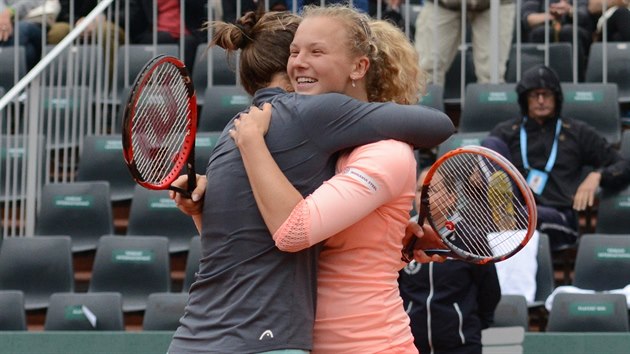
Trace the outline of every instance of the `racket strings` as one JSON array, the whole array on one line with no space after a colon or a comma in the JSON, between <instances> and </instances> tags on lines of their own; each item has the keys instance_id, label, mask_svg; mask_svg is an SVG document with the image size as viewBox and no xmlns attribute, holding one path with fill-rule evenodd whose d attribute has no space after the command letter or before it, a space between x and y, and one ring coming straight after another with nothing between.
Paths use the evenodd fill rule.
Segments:
<instances>
[{"instance_id":1,"label":"racket strings","mask_svg":"<svg viewBox=\"0 0 630 354\"><path fill-rule=\"evenodd\" d=\"M459 249L467 256L496 257L510 253L520 245L526 234L522 230L527 230L529 217L528 210L507 172L496 162L476 154L462 153L448 159L436 170L429 189L430 217L439 233L445 232L446 240Z\"/></svg>"},{"instance_id":2,"label":"racket strings","mask_svg":"<svg viewBox=\"0 0 630 354\"><path fill-rule=\"evenodd\" d=\"M156 67L140 94L135 107L135 112L133 117L132 144L135 154L136 167L146 182L157 183L162 180L173 170L173 166L178 163L178 156L189 130L189 119L190 109L188 103L188 90L177 68L170 63Z\"/></svg>"}]
</instances>

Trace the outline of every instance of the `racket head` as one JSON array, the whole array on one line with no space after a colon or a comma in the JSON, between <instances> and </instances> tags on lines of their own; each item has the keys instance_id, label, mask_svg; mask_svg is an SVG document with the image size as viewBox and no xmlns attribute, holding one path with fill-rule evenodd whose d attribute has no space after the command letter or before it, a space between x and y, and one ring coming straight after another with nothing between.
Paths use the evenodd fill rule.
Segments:
<instances>
[{"instance_id":1,"label":"racket head","mask_svg":"<svg viewBox=\"0 0 630 354\"><path fill-rule=\"evenodd\" d=\"M158 190L165 189L177 189L171 185L180 174L184 166L194 170L192 162L197 125L197 108L196 95L192 80L184 63L177 58L165 55L159 55L147 62L136 78L129 95L124 111L122 131L123 155L130 172L136 182L145 188Z\"/></svg>"},{"instance_id":2,"label":"racket head","mask_svg":"<svg viewBox=\"0 0 630 354\"><path fill-rule=\"evenodd\" d=\"M526 181L512 163L496 152L480 146L466 146L448 152L435 162L427 173L422 187L420 213L441 238L450 251L449 256L474 263L499 262L512 256L524 247L532 236L536 228L537 213L534 197Z\"/></svg>"}]
</instances>

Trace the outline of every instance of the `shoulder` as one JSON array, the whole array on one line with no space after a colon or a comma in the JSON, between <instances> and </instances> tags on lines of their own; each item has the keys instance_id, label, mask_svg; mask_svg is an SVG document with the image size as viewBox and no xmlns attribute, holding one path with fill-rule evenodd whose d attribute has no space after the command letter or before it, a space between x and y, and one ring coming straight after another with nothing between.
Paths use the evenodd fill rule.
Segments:
<instances>
[{"instance_id":1,"label":"shoulder","mask_svg":"<svg viewBox=\"0 0 630 354\"><path fill-rule=\"evenodd\" d=\"M513 119L507 120L499 123L492 129L491 134L491 135L495 135L497 133L508 133L513 132L519 130L521 119L519 118L515 118Z\"/></svg>"},{"instance_id":2,"label":"shoulder","mask_svg":"<svg viewBox=\"0 0 630 354\"><path fill-rule=\"evenodd\" d=\"M562 129L570 131L577 135L579 135L597 138L603 138L603 135L594 127L588 123L583 121L570 118L562 117Z\"/></svg>"},{"instance_id":3,"label":"shoulder","mask_svg":"<svg viewBox=\"0 0 630 354\"><path fill-rule=\"evenodd\" d=\"M412 147L409 144L395 140L383 140L377 142L360 146L354 149L349 155L347 160L349 164L360 165L364 169L372 171L379 174L399 174L406 170L415 164L415 160Z\"/></svg>"}]
</instances>

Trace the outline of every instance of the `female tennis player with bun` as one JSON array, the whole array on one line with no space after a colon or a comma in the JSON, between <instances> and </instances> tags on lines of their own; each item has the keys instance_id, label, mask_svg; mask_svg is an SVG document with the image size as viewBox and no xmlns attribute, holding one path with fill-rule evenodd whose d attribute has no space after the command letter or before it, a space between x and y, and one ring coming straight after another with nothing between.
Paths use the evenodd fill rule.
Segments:
<instances>
[{"instance_id":1,"label":"female tennis player with bun","mask_svg":"<svg viewBox=\"0 0 630 354\"><path fill-rule=\"evenodd\" d=\"M335 172L336 152L383 139L395 138L422 147L433 147L450 136L455 129L447 115L419 105L399 105L392 103L366 103L371 100L413 103L418 93L419 74L415 53L410 45L409 60L402 68L410 76L388 75L383 72L391 63L385 58L400 57L405 53L381 51L374 45L380 43L372 36L367 17L347 8L334 8L331 13L342 12L350 15L348 22L334 20L329 23L341 36L319 36L322 42L307 49L315 56L323 56L328 65L321 76L293 78L298 85L322 87L306 95L285 93L286 65L297 18L289 14L267 14L259 19L251 14L240 20L239 25L216 24L213 42L231 50L241 48L241 76L245 88L253 94L256 107L268 102L273 106L271 124L265 138L270 154L301 196L308 196ZM210 158L205 179L201 178L192 196L201 195L207 182L202 213L176 195L176 200L201 223L202 256L196 280L191 287L185 313L168 352L259 353L263 352L302 353L319 350L313 341L319 245L294 252L281 252L272 238L259 210L245 168L246 153L241 154L231 136L240 132L233 121L228 124ZM401 241L413 195L416 164L409 144L387 141L393 147L384 152L396 154L388 157L397 165L401 160L403 184L397 189L407 189L406 181L411 180L411 188L397 197L391 212L396 221L390 232L396 238L375 240L384 244L376 247L390 255L396 254L396 261L388 261L387 268L395 272L402 266L400 259ZM385 312L377 314L378 322L370 321L370 335L377 334L378 345L367 350L413 347L407 319L402 309L398 293L389 288L389 272L373 271L371 265L365 281L376 280L387 289ZM356 338L330 338L338 348L361 352L371 342L362 336L368 334L359 326ZM337 294L338 308L346 309L348 297L342 293ZM357 302L365 299L364 286L358 286ZM372 312L374 303L357 306ZM398 177L391 175L393 185ZM346 291L354 291L354 284ZM398 190L387 193L399 194Z\"/></svg>"}]
</instances>

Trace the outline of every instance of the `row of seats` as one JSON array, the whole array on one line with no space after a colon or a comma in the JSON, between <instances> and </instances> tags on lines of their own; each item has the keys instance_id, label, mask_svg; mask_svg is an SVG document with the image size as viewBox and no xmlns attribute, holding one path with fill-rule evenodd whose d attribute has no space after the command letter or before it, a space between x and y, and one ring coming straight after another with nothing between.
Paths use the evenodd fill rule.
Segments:
<instances>
[{"instance_id":1,"label":"row of seats","mask_svg":"<svg viewBox=\"0 0 630 354\"><path fill-rule=\"evenodd\" d=\"M528 303L523 295L504 295L495 313L495 326L522 326L529 329L529 316L539 314L548 315L547 325L540 330L553 331L568 331L584 332L607 331L628 331L628 307L626 303L630 276L630 234L584 234L578 243L574 271L574 278L571 285L556 287L548 236L541 233L537 255L536 292L534 302ZM547 314L550 304L551 309Z\"/></svg>"},{"instance_id":2,"label":"row of seats","mask_svg":"<svg viewBox=\"0 0 630 354\"><path fill-rule=\"evenodd\" d=\"M51 316L61 310L49 310L60 303L69 311L78 312L81 326L89 325L89 316L76 305L84 305L98 317L100 307L92 308L93 304L102 294L115 293L104 296L117 304L113 309L120 308L122 312L145 311L144 316L157 316L161 310L172 317L172 325L182 312L186 291L176 295L170 292L168 273L168 254L165 237L102 236L96 252L88 293L74 293L71 261L70 238L65 236L6 238L0 252L0 298L4 292L12 293L11 298L16 297L15 292L19 292L22 303L17 309L33 310L47 308ZM555 295L552 309L549 314L548 331L627 331L628 321L624 295L618 294L607 294L600 292L623 288L630 276L630 235L585 235L580 243L576 263L574 286L586 290L594 290L593 294L581 294L560 293ZM548 238L541 234L537 259L538 263L536 302L527 304L523 295L504 295L496 311L495 326L522 326L528 330L528 310L541 306L554 288ZM186 275L183 289L189 288L198 264L201 240L197 236L192 238L186 264ZM166 301L163 305L151 304L156 300Z\"/></svg>"},{"instance_id":3,"label":"row of seats","mask_svg":"<svg viewBox=\"0 0 630 354\"><path fill-rule=\"evenodd\" d=\"M44 331L78 331L89 330L112 331L121 331L125 330L122 294L114 292L74 293L67 292L63 293L53 293L50 298L44 324ZM153 293L148 296L146 308L143 314L142 330L173 330L177 327L188 297L188 293ZM0 313L0 331L22 331L28 329L26 312L24 308L24 292L17 290L0 290L0 308L4 309Z\"/></svg>"},{"instance_id":4,"label":"row of seats","mask_svg":"<svg viewBox=\"0 0 630 354\"><path fill-rule=\"evenodd\" d=\"M115 234L115 228L109 183L105 181L88 181L84 182L56 183L43 185L35 226L35 235L68 235L72 237L72 252L80 252L94 250L100 237L104 235ZM174 201L170 199L166 190L151 190L135 185L133 190L126 234L130 236L148 236L157 235L169 237L169 249L171 253L188 251L190 237L198 232L191 218L180 212Z\"/></svg>"},{"instance_id":5,"label":"row of seats","mask_svg":"<svg viewBox=\"0 0 630 354\"><path fill-rule=\"evenodd\" d=\"M107 193L108 197L112 202L127 201L131 200L135 194L142 194L143 192L136 189L136 185L123 159L122 134L111 134L109 135L90 135L83 137L81 149L76 168L76 182L101 181L107 181L109 185ZM11 197L15 200L24 200L24 187L22 173L30 156L39 158L42 178L45 166L45 141L44 136L40 136L38 146L40 150L36 153L28 152L29 140L28 135L1 135L0 140L0 172L0 195L1 201L8 201ZM204 174L211 151L219 138L220 132L198 132L195 141L195 169L197 173ZM15 174L7 173L3 166L10 166L16 170Z\"/></svg>"},{"instance_id":6,"label":"row of seats","mask_svg":"<svg viewBox=\"0 0 630 354\"><path fill-rule=\"evenodd\" d=\"M93 261L87 293L118 292L121 296L123 312L145 311L149 295L153 293L170 293L172 282L168 238L161 236L126 236L104 235L99 239ZM29 237L10 237L3 240L0 250L0 290L17 290L23 292L24 310L44 310L50 306L51 295L55 293L75 293L75 275L73 263L72 240L70 236L49 236L37 235ZM195 277L198 267L201 249L199 236L189 237L189 251L186 257L185 274L181 293L186 294Z\"/></svg>"},{"instance_id":7,"label":"row of seats","mask_svg":"<svg viewBox=\"0 0 630 354\"><path fill-rule=\"evenodd\" d=\"M118 47L114 63L110 63L111 70L115 71L113 82L106 84L104 80L95 80L95 72L106 70L105 61L106 57L101 46L93 43L87 44L70 46L62 52L48 67L42 74L42 84L64 86L91 85L96 93L98 81L101 85L101 90L106 86L110 98L120 99L124 88L129 88L133 84L136 77L147 62L156 55L161 54L179 57L178 44L125 44ZM235 57L228 58L224 49L219 47L207 48L207 44L200 44L197 50L192 78L199 95L203 96L206 87L217 85L235 85L237 81ZM25 55L25 49L21 46L0 48L0 87L7 89L13 87L16 82L26 74ZM53 49L55 45L49 45L44 48L44 55Z\"/></svg>"},{"instance_id":8,"label":"row of seats","mask_svg":"<svg viewBox=\"0 0 630 354\"><path fill-rule=\"evenodd\" d=\"M552 308L549 313L545 332L626 332L630 331L628 308L626 302L626 296L622 294L598 293L587 294L581 293L561 293L554 296ZM527 303L525 297L521 295L503 295L495 311L493 327L507 327L518 326L522 327L527 331L529 327L529 315Z\"/></svg>"},{"instance_id":9,"label":"row of seats","mask_svg":"<svg viewBox=\"0 0 630 354\"><path fill-rule=\"evenodd\" d=\"M562 86L564 98L562 109L563 116L585 121L595 128L612 144L618 144L621 139L622 125L618 100L619 95L618 86L613 83L581 83L577 84L563 83ZM501 122L514 119L522 116L514 84L484 84L472 83L466 86L465 96L458 125L458 132L463 133L489 131ZM439 109L444 107L444 103L439 100L441 88L431 85L426 96L421 103Z\"/></svg>"},{"instance_id":10,"label":"row of seats","mask_svg":"<svg viewBox=\"0 0 630 354\"><path fill-rule=\"evenodd\" d=\"M630 77L628 73L630 69L630 43L620 42L609 42L605 45L599 41L591 45L584 76L585 82L596 83L603 83L608 82L617 84L619 88L618 103L630 103ZM518 81L517 66L520 64L520 73L536 65L545 64L545 45L533 43L523 43L519 45L513 44L510 51L506 71L505 82L514 83ZM557 72L562 82L573 82L573 49L571 43L549 43L547 49L548 65ZM453 64L446 74L444 96L445 102L449 104L459 104L461 100L461 52L458 52ZM472 57L472 46L469 45L465 53L465 85L476 82ZM517 55L520 51L520 63L517 60Z\"/></svg>"}]
</instances>

